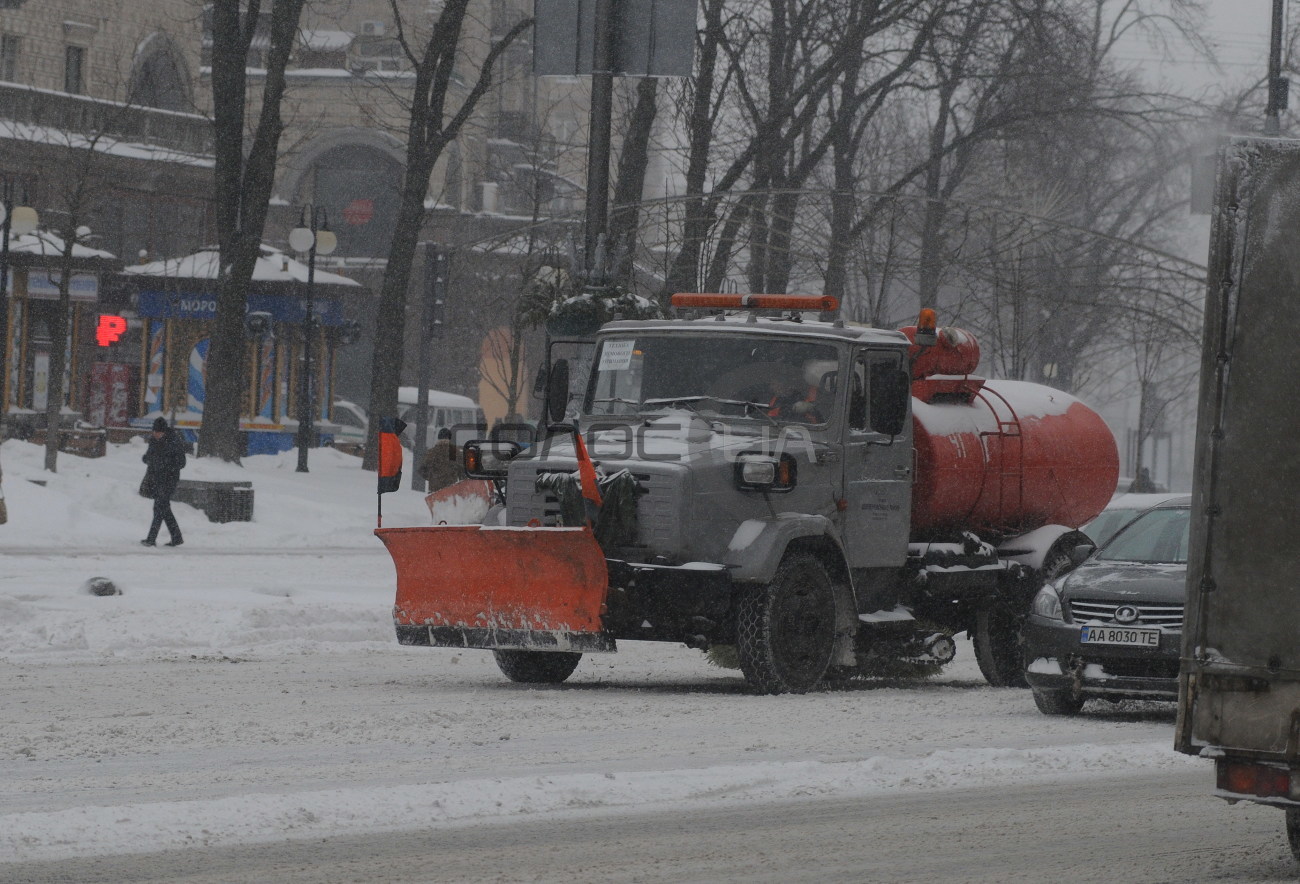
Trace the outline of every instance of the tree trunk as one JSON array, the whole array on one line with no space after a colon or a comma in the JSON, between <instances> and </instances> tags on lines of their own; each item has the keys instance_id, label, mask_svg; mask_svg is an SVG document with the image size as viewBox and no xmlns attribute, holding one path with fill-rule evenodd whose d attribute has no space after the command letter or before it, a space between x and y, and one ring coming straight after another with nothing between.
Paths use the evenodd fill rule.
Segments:
<instances>
[{"instance_id":1,"label":"tree trunk","mask_svg":"<svg viewBox=\"0 0 1300 884\"><path fill-rule=\"evenodd\" d=\"M613 210L610 223L610 257L617 262L612 268L614 279L631 281L637 243L636 238L640 215L640 204L644 188L649 156L649 144L657 109L656 103L658 78L646 77L638 82L636 90L637 98L628 131L625 135L618 165Z\"/></svg>"},{"instance_id":2,"label":"tree trunk","mask_svg":"<svg viewBox=\"0 0 1300 884\"><path fill-rule=\"evenodd\" d=\"M371 418L363 465L364 469L376 469L378 465L377 439L379 419L398 416L398 397L404 353L406 303L415 251L425 215L424 202L427 193L429 174L427 160L421 158L409 160L398 215L376 312L375 345L373 349L369 411ZM417 346L430 346L421 336Z\"/></svg>"},{"instance_id":3,"label":"tree trunk","mask_svg":"<svg viewBox=\"0 0 1300 884\"><path fill-rule=\"evenodd\" d=\"M285 71L297 37L304 0L272 0L269 41L259 117L246 152L247 52L256 34L260 3L237 0L214 0L212 76L215 148L214 185L221 268L207 359L204 411L197 454L237 463L243 453L243 440L238 423L245 404L247 362L243 328L249 286L259 251L273 185L283 123L279 112L286 86Z\"/></svg>"},{"instance_id":4,"label":"tree trunk","mask_svg":"<svg viewBox=\"0 0 1300 884\"><path fill-rule=\"evenodd\" d=\"M76 226L65 232L64 247L60 262L60 273L58 309L51 335L50 370L46 411L46 429L44 469L49 472L57 472L57 461L61 424L61 413L65 398L64 377L68 367L68 351L70 344L70 286L72 254L76 239Z\"/></svg>"}]
</instances>

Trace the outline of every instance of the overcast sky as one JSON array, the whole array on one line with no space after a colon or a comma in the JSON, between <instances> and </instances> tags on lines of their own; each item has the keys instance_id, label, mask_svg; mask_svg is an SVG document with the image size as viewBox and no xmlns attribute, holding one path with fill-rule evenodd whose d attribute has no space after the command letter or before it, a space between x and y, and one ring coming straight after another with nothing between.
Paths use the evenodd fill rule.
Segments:
<instances>
[{"instance_id":1,"label":"overcast sky","mask_svg":"<svg viewBox=\"0 0 1300 884\"><path fill-rule=\"evenodd\" d=\"M1238 85L1264 76L1267 64L1271 18L1272 0L1205 0L1208 16L1205 35L1213 44L1222 68L1222 73L1216 73L1206 64L1193 62L1193 54L1188 47L1172 46L1169 51L1170 60L1163 60L1161 51L1139 37L1127 42L1116 55L1121 60L1142 64L1170 82L1181 82L1194 88L1212 85L1221 78Z\"/></svg>"}]
</instances>

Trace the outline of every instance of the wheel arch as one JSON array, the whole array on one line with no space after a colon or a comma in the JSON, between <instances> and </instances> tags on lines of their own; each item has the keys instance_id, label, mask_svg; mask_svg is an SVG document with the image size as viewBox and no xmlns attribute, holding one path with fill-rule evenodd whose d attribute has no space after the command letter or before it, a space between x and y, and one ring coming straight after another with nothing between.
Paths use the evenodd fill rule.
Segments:
<instances>
[{"instance_id":1,"label":"wheel arch","mask_svg":"<svg viewBox=\"0 0 1300 884\"><path fill-rule=\"evenodd\" d=\"M1094 542L1081 530L1061 525L1048 525L1025 534L1005 540L998 547L999 556L1004 560L1018 563L1038 574L1053 553L1060 552L1066 554L1075 546L1085 544L1095 546Z\"/></svg>"}]
</instances>

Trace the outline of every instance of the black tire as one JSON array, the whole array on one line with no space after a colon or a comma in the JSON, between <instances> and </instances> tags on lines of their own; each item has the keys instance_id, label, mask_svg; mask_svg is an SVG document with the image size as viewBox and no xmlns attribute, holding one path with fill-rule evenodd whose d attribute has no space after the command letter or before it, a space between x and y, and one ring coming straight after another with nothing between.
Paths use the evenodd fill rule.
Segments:
<instances>
[{"instance_id":1,"label":"black tire","mask_svg":"<svg viewBox=\"0 0 1300 884\"><path fill-rule=\"evenodd\" d=\"M1061 716L1073 716L1079 714L1083 705L1084 700L1070 691L1032 690L1034 701L1040 712L1046 715Z\"/></svg>"},{"instance_id":2,"label":"black tire","mask_svg":"<svg viewBox=\"0 0 1300 884\"><path fill-rule=\"evenodd\" d=\"M817 557L807 552L787 556L769 584L743 592L738 600L737 621L737 648L741 669L746 679L755 690L767 694L806 693L820 682L829 667L835 642L835 588L827 569Z\"/></svg>"},{"instance_id":3,"label":"black tire","mask_svg":"<svg viewBox=\"0 0 1300 884\"><path fill-rule=\"evenodd\" d=\"M539 684L558 684L563 682L572 674L582 657L581 653L516 650L494 650L495 661L504 675L512 681L520 683Z\"/></svg>"},{"instance_id":4,"label":"black tire","mask_svg":"<svg viewBox=\"0 0 1300 884\"><path fill-rule=\"evenodd\" d=\"M1023 670L1023 653L1020 635L1023 616L1018 616L1003 603L988 603L977 612L975 628L970 635L978 667L988 683L995 687L1013 687L1022 688L1028 686Z\"/></svg>"},{"instance_id":5,"label":"black tire","mask_svg":"<svg viewBox=\"0 0 1300 884\"><path fill-rule=\"evenodd\" d=\"M997 687L1029 687L1024 675L1024 654L1020 631L1028 612L1029 603L1035 593L1046 583L1052 581L1073 567L1068 554L1058 546L1050 550L1037 574L1033 588L1020 608L1013 608L1005 602L990 602L977 611L975 628L970 634L977 663L981 672L990 685Z\"/></svg>"},{"instance_id":6,"label":"black tire","mask_svg":"<svg viewBox=\"0 0 1300 884\"><path fill-rule=\"evenodd\" d=\"M1285 812L1285 826L1288 843L1293 856L1296 860L1300 862L1300 809L1294 808L1287 808Z\"/></svg>"}]
</instances>

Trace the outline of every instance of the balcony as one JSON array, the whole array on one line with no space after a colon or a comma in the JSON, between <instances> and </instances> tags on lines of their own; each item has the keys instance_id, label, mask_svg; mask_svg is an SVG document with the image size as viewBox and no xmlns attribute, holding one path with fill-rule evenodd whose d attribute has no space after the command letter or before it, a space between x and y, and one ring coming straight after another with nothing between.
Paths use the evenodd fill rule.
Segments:
<instances>
[{"instance_id":1,"label":"balcony","mask_svg":"<svg viewBox=\"0 0 1300 884\"><path fill-rule=\"evenodd\" d=\"M154 109L0 81L0 118L22 124L82 135L102 133L118 141L139 144L196 156L210 156L214 150L211 122L201 115Z\"/></svg>"}]
</instances>

